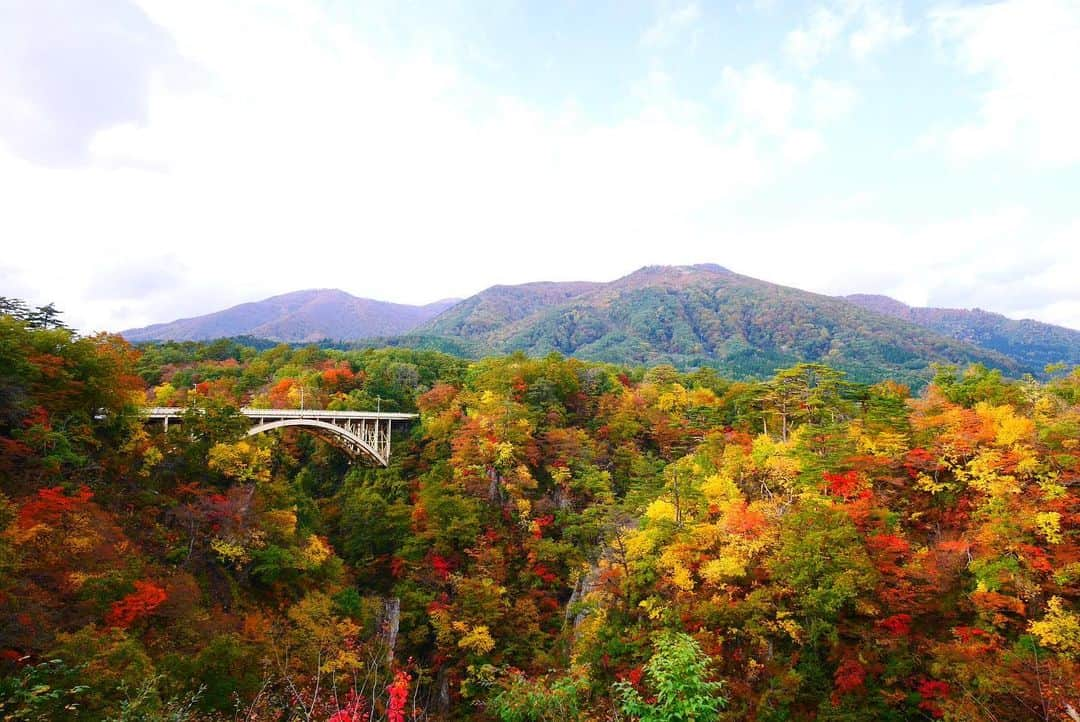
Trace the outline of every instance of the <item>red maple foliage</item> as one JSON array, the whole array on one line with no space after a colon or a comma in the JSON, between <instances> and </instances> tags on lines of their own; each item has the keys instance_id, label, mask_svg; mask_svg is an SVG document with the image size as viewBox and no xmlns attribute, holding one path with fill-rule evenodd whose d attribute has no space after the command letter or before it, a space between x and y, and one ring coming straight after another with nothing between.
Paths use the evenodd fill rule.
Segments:
<instances>
[{"instance_id":1,"label":"red maple foliage","mask_svg":"<svg viewBox=\"0 0 1080 722\"><path fill-rule=\"evenodd\" d=\"M20 528L27 529L40 524L54 524L60 521L64 515L73 512L90 501L94 495L90 489L84 485L78 489L74 495L68 496L61 486L46 488L39 490L36 498L23 505L19 512L17 523Z\"/></svg>"},{"instance_id":2,"label":"red maple foliage","mask_svg":"<svg viewBox=\"0 0 1080 722\"><path fill-rule=\"evenodd\" d=\"M447 579L452 569L450 561L438 554L431 554L430 560L432 567L436 574L441 579Z\"/></svg>"},{"instance_id":3,"label":"red maple foliage","mask_svg":"<svg viewBox=\"0 0 1080 722\"><path fill-rule=\"evenodd\" d=\"M355 690L350 690L347 697L345 706L341 707L328 718L327 722L367 722L369 718L364 697L357 694Z\"/></svg>"},{"instance_id":4,"label":"red maple foliage","mask_svg":"<svg viewBox=\"0 0 1080 722\"><path fill-rule=\"evenodd\" d=\"M766 525L766 517L760 511L749 509L744 502L739 502L739 506L733 506L727 515L726 524L730 533L753 537Z\"/></svg>"},{"instance_id":5,"label":"red maple foliage","mask_svg":"<svg viewBox=\"0 0 1080 722\"><path fill-rule=\"evenodd\" d=\"M554 516L549 514L538 517L534 520L536 525L532 533L535 538L538 539L542 538L544 529L554 523Z\"/></svg>"},{"instance_id":6,"label":"red maple foliage","mask_svg":"<svg viewBox=\"0 0 1080 722\"><path fill-rule=\"evenodd\" d=\"M938 680L923 679L917 686L917 692L923 700L918 704L919 708L936 718L943 716L943 710L939 707L938 702L948 696L951 687L946 683Z\"/></svg>"},{"instance_id":7,"label":"red maple foliage","mask_svg":"<svg viewBox=\"0 0 1080 722\"><path fill-rule=\"evenodd\" d=\"M459 392L459 389L449 384L442 382L438 382L430 390L418 396L416 401L418 409L423 412L428 413L441 411L447 408Z\"/></svg>"},{"instance_id":8,"label":"red maple foliage","mask_svg":"<svg viewBox=\"0 0 1080 722\"><path fill-rule=\"evenodd\" d=\"M834 677L834 684L837 694L842 695L849 694L859 690L863 687L866 674L865 668L857 659L849 657L843 660L836 670Z\"/></svg>"},{"instance_id":9,"label":"red maple foliage","mask_svg":"<svg viewBox=\"0 0 1080 722\"><path fill-rule=\"evenodd\" d=\"M830 494L844 498L850 498L856 495L863 482L856 471L848 471L843 473L831 473L827 472L823 473L823 478L827 485Z\"/></svg>"},{"instance_id":10,"label":"red maple foliage","mask_svg":"<svg viewBox=\"0 0 1080 722\"><path fill-rule=\"evenodd\" d=\"M907 554L910 550L910 544L904 539L894 534L890 534L885 533L871 536L867 538L867 544L873 550L880 553L889 554Z\"/></svg>"},{"instance_id":11,"label":"red maple foliage","mask_svg":"<svg viewBox=\"0 0 1080 722\"><path fill-rule=\"evenodd\" d=\"M26 457L30 457L33 453L32 449L24 442L8 438L0 437L0 471L10 471L20 467Z\"/></svg>"},{"instance_id":12,"label":"red maple foliage","mask_svg":"<svg viewBox=\"0 0 1080 722\"><path fill-rule=\"evenodd\" d=\"M989 653L998 646L998 640L994 635L980 628L967 626L958 626L953 629L953 634L962 646L962 653L970 657L975 657Z\"/></svg>"},{"instance_id":13,"label":"red maple foliage","mask_svg":"<svg viewBox=\"0 0 1080 722\"><path fill-rule=\"evenodd\" d=\"M558 580L558 576L542 563L537 563L533 565L532 572L546 584L555 584Z\"/></svg>"},{"instance_id":14,"label":"red maple foliage","mask_svg":"<svg viewBox=\"0 0 1080 722\"><path fill-rule=\"evenodd\" d=\"M141 580L134 583L135 591L114 603L106 616L105 621L109 626L127 628L136 621L153 613L167 598L167 594L163 588L148 580Z\"/></svg>"},{"instance_id":15,"label":"red maple foliage","mask_svg":"<svg viewBox=\"0 0 1080 722\"><path fill-rule=\"evenodd\" d=\"M277 382L269 391L269 399L271 407L276 408L287 408L289 404L289 399L288 397L290 392L296 384L296 380L289 378L285 378Z\"/></svg>"},{"instance_id":16,"label":"red maple foliage","mask_svg":"<svg viewBox=\"0 0 1080 722\"><path fill-rule=\"evenodd\" d=\"M879 622L879 626L891 635L897 637L906 636L910 631L912 619L911 615L905 613L901 613L885 618Z\"/></svg>"},{"instance_id":17,"label":"red maple foliage","mask_svg":"<svg viewBox=\"0 0 1080 722\"><path fill-rule=\"evenodd\" d=\"M353 384L356 377L347 361L342 361L336 364L329 362L326 363L321 375L321 383L324 388L331 390L341 390Z\"/></svg>"},{"instance_id":18,"label":"red maple foliage","mask_svg":"<svg viewBox=\"0 0 1080 722\"><path fill-rule=\"evenodd\" d=\"M398 670L395 675L394 680L387 688L389 696L387 711L388 722L406 722L405 710L409 691L410 675L403 670Z\"/></svg>"}]
</instances>

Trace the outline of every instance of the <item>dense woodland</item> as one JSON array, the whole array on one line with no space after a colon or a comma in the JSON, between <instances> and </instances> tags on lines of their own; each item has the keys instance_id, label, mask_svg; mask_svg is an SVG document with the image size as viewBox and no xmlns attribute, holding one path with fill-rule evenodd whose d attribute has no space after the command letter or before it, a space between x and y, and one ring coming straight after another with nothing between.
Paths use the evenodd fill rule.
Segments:
<instances>
[{"instance_id":1,"label":"dense woodland","mask_svg":"<svg viewBox=\"0 0 1080 722\"><path fill-rule=\"evenodd\" d=\"M0 718L16 720L502 720L1080 720L1080 369L1050 368L1047 381L1012 380L984 367L940 367L932 383L915 394L899 383L856 384L828 366L801 363L761 381L732 381L711 370L625 368L573 359L516 355L471 361L430 351L252 347L232 341L131 346L115 335L82 337L63 326L55 311L4 301L0 334ZM297 430L246 439L238 405L296 408L302 392L308 407L416 411L421 417L397 439L390 469L359 466L335 447ZM142 422L139 408L171 404L191 409L167 434Z\"/></svg>"}]
</instances>

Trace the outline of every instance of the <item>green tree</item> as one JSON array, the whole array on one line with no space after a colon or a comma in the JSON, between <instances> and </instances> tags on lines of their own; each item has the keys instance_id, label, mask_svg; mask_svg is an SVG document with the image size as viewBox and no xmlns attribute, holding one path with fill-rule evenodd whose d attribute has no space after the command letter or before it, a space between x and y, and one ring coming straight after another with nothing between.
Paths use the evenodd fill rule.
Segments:
<instances>
[{"instance_id":1,"label":"green tree","mask_svg":"<svg viewBox=\"0 0 1080 722\"><path fill-rule=\"evenodd\" d=\"M877 576L857 529L843 511L832 508L822 500L806 499L803 504L783 517L779 546L767 565L769 572L776 581L793 592L794 598L806 621L812 638L832 629L838 614L861 594L873 589Z\"/></svg>"},{"instance_id":2,"label":"green tree","mask_svg":"<svg viewBox=\"0 0 1080 722\"><path fill-rule=\"evenodd\" d=\"M727 702L720 694L721 682L708 680L709 658L694 639L685 633L665 632L658 636L654 644L654 654L644 669L646 678L655 696L655 702L647 703L627 680L616 683L616 692L621 698L621 709L625 714L642 722L704 722L715 719Z\"/></svg>"},{"instance_id":3,"label":"green tree","mask_svg":"<svg viewBox=\"0 0 1080 722\"><path fill-rule=\"evenodd\" d=\"M573 722L581 718L580 699L585 686L583 679L567 676L552 678L530 679L520 674L513 674L504 684L488 703L488 710L502 722Z\"/></svg>"}]
</instances>

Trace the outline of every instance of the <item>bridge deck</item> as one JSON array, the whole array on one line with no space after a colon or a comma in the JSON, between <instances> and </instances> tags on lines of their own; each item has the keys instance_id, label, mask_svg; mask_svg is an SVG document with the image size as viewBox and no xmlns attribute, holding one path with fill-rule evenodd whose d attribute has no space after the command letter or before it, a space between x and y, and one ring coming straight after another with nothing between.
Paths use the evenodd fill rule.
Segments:
<instances>
[{"instance_id":1,"label":"bridge deck","mask_svg":"<svg viewBox=\"0 0 1080 722\"><path fill-rule=\"evenodd\" d=\"M406 421L418 418L418 414L392 412L349 411L312 410L308 409L268 409L245 407L238 410L245 416L255 419L301 419ZM144 410L147 417L152 419L181 418L187 409L183 407L149 407Z\"/></svg>"},{"instance_id":2,"label":"bridge deck","mask_svg":"<svg viewBox=\"0 0 1080 722\"><path fill-rule=\"evenodd\" d=\"M267 409L246 407L238 410L251 421L251 427L246 434L250 436L285 427L301 427L310 432L320 435L343 448L355 457L369 458L384 466L388 465L391 451L391 430L394 422L406 422L418 418L418 414L390 412L312 410L308 409ZM151 407L143 410L146 421L161 421L167 433L171 421L178 423L182 422L187 409L180 407Z\"/></svg>"}]
</instances>

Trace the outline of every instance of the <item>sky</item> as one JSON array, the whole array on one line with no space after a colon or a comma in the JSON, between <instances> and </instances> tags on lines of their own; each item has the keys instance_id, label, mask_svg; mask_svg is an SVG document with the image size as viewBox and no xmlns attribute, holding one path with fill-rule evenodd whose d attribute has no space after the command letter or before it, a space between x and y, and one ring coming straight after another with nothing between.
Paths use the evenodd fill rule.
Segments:
<instances>
[{"instance_id":1,"label":"sky","mask_svg":"<svg viewBox=\"0 0 1080 722\"><path fill-rule=\"evenodd\" d=\"M0 294L58 306L77 329L113 331L195 315L302 288L339 288L360 296L411 304L469 295L491 285L546 280L611 280L648 264L716 263L746 275L827 294L884 293L913 305L980 308L1080 328L1080 0L1007 0L989 3L747 0L370 0L0 0Z\"/></svg>"}]
</instances>

